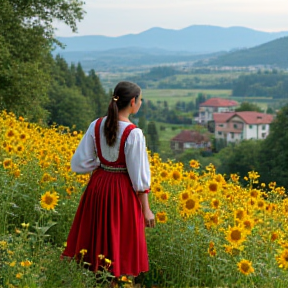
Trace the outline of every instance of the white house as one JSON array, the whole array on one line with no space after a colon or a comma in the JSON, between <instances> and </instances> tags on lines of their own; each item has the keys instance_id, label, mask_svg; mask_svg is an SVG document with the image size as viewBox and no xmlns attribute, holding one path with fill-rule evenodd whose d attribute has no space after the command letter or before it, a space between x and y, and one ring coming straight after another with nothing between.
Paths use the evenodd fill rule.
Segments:
<instances>
[{"instance_id":1,"label":"white house","mask_svg":"<svg viewBox=\"0 0 288 288\"><path fill-rule=\"evenodd\" d=\"M213 113L232 112L234 112L236 107L238 106L238 102L232 100L219 98L211 98L204 102L199 105L199 117L198 119L199 123L204 124L209 123L207 122L213 120Z\"/></svg>"},{"instance_id":2,"label":"white house","mask_svg":"<svg viewBox=\"0 0 288 288\"><path fill-rule=\"evenodd\" d=\"M244 111L240 112L216 113L213 113L213 117L215 128L215 139L224 139L227 143L240 141L246 139L264 139L268 136L270 124L273 120L273 116L269 114L262 113L251 111Z\"/></svg>"}]
</instances>

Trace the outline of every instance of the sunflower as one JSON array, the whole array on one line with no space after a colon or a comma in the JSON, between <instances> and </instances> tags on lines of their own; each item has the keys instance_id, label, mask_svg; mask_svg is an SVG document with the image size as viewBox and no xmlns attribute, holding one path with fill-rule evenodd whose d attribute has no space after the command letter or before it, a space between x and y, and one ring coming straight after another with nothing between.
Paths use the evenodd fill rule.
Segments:
<instances>
[{"instance_id":1,"label":"sunflower","mask_svg":"<svg viewBox=\"0 0 288 288\"><path fill-rule=\"evenodd\" d=\"M42 208L46 209L47 210L55 209L56 204L57 205L59 197L57 193L56 192L52 192L48 191L46 193L41 196L41 204Z\"/></svg>"},{"instance_id":2,"label":"sunflower","mask_svg":"<svg viewBox=\"0 0 288 288\"><path fill-rule=\"evenodd\" d=\"M169 175L168 171L164 169L162 170L161 171L159 174L162 180L164 180L168 179Z\"/></svg>"},{"instance_id":3,"label":"sunflower","mask_svg":"<svg viewBox=\"0 0 288 288\"><path fill-rule=\"evenodd\" d=\"M27 134L26 134L22 132L19 136L19 139L23 142L25 142L26 141L28 137Z\"/></svg>"},{"instance_id":4,"label":"sunflower","mask_svg":"<svg viewBox=\"0 0 288 288\"><path fill-rule=\"evenodd\" d=\"M244 229L247 234L251 234L251 232L253 228L255 225L254 221L251 219L247 217L248 218L246 218L242 221L242 225Z\"/></svg>"},{"instance_id":5,"label":"sunflower","mask_svg":"<svg viewBox=\"0 0 288 288\"><path fill-rule=\"evenodd\" d=\"M288 269L288 249L284 249L281 253L280 256L276 257L277 263L278 261L279 268Z\"/></svg>"},{"instance_id":6,"label":"sunflower","mask_svg":"<svg viewBox=\"0 0 288 288\"><path fill-rule=\"evenodd\" d=\"M26 261L22 261L21 264L22 267L28 267L32 265L32 262L28 260L24 260Z\"/></svg>"},{"instance_id":7,"label":"sunflower","mask_svg":"<svg viewBox=\"0 0 288 288\"><path fill-rule=\"evenodd\" d=\"M16 137L17 133L18 134L16 130L12 129L8 129L5 134L6 138L7 138L11 139Z\"/></svg>"},{"instance_id":8,"label":"sunflower","mask_svg":"<svg viewBox=\"0 0 288 288\"><path fill-rule=\"evenodd\" d=\"M161 192L163 193L159 193L157 194L157 198L158 198L160 202L166 203L169 198L169 193L167 192Z\"/></svg>"},{"instance_id":9,"label":"sunflower","mask_svg":"<svg viewBox=\"0 0 288 288\"><path fill-rule=\"evenodd\" d=\"M179 200L182 202L187 200L190 196L190 192L186 190L182 191L179 195Z\"/></svg>"},{"instance_id":10,"label":"sunflower","mask_svg":"<svg viewBox=\"0 0 288 288\"><path fill-rule=\"evenodd\" d=\"M158 223L166 223L168 218L167 215L167 213L165 212L158 212L156 215L156 219Z\"/></svg>"},{"instance_id":11,"label":"sunflower","mask_svg":"<svg viewBox=\"0 0 288 288\"><path fill-rule=\"evenodd\" d=\"M211 257L212 257L216 256L217 252L216 253L215 245L213 241L212 240L209 244L208 252Z\"/></svg>"},{"instance_id":12,"label":"sunflower","mask_svg":"<svg viewBox=\"0 0 288 288\"><path fill-rule=\"evenodd\" d=\"M178 170L174 170L173 172L172 170L171 177L175 182L181 181L180 180L182 179L182 175Z\"/></svg>"},{"instance_id":13,"label":"sunflower","mask_svg":"<svg viewBox=\"0 0 288 288\"><path fill-rule=\"evenodd\" d=\"M12 159L10 158L5 158L3 162L3 165L4 169L11 169L13 165Z\"/></svg>"},{"instance_id":14,"label":"sunflower","mask_svg":"<svg viewBox=\"0 0 288 288\"><path fill-rule=\"evenodd\" d=\"M220 185L217 181L213 180L209 182L208 183L208 190L211 192L216 193L218 190Z\"/></svg>"},{"instance_id":15,"label":"sunflower","mask_svg":"<svg viewBox=\"0 0 288 288\"><path fill-rule=\"evenodd\" d=\"M238 183L240 176L236 174L231 174L230 176L231 180L235 183Z\"/></svg>"},{"instance_id":16,"label":"sunflower","mask_svg":"<svg viewBox=\"0 0 288 288\"><path fill-rule=\"evenodd\" d=\"M259 194L260 196L260 191L256 189L252 189L250 192L250 197L254 198L258 198Z\"/></svg>"},{"instance_id":17,"label":"sunflower","mask_svg":"<svg viewBox=\"0 0 288 288\"><path fill-rule=\"evenodd\" d=\"M207 229L210 229L212 227L216 227L220 222L220 218L217 212L215 213L213 213L207 212L204 217L205 221L205 225Z\"/></svg>"},{"instance_id":18,"label":"sunflower","mask_svg":"<svg viewBox=\"0 0 288 288\"><path fill-rule=\"evenodd\" d=\"M226 232L226 240L230 242L233 245L239 246L237 245L239 245L246 240L246 234L244 230L244 229L239 226L233 226L235 227L230 227Z\"/></svg>"},{"instance_id":19,"label":"sunflower","mask_svg":"<svg viewBox=\"0 0 288 288\"><path fill-rule=\"evenodd\" d=\"M245 275L249 275L249 274L254 272L254 268L252 266L252 262L244 259L242 260L241 261L237 263L238 269L241 273Z\"/></svg>"},{"instance_id":20,"label":"sunflower","mask_svg":"<svg viewBox=\"0 0 288 288\"><path fill-rule=\"evenodd\" d=\"M66 189L67 194L71 195L74 191L75 193L75 189L76 190L74 186L70 186L67 188Z\"/></svg>"},{"instance_id":21,"label":"sunflower","mask_svg":"<svg viewBox=\"0 0 288 288\"><path fill-rule=\"evenodd\" d=\"M245 210L242 208L237 209L235 212L234 210L234 215L236 220L240 220L242 221L246 215L247 214Z\"/></svg>"},{"instance_id":22,"label":"sunflower","mask_svg":"<svg viewBox=\"0 0 288 288\"><path fill-rule=\"evenodd\" d=\"M199 177L198 176L197 174L192 171L190 171L189 173L188 171L187 178L188 180L197 181Z\"/></svg>"},{"instance_id":23,"label":"sunflower","mask_svg":"<svg viewBox=\"0 0 288 288\"><path fill-rule=\"evenodd\" d=\"M218 209L220 207L220 203L221 204L219 200L215 198L214 197L211 201L211 207L215 209Z\"/></svg>"},{"instance_id":24,"label":"sunflower","mask_svg":"<svg viewBox=\"0 0 288 288\"><path fill-rule=\"evenodd\" d=\"M200 168L200 163L196 160L191 160L189 163L190 167L196 169Z\"/></svg>"},{"instance_id":25,"label":"sunflower","mask_svg":"<svg viewBox=\"0 0 288 288\"><path fill-rule=\"evenodd\" d=\"M194 195L189 198L181 203L181 207L182 209L181 214L184 216L189 216L196 213L200 207L200 202L197 196Z\"/></svg>"},{"instance_id":26,"label":"sunflower","mask_svg":"<svg viewBox=\"0 0 288 288\"><path fill-rule=\"evenodd\" d=\"M19 144L19 146L18 144L15 150L15 151L19 153L23 153L25 148L24 147L23 145Z\"/></svg>"}]
</instances>

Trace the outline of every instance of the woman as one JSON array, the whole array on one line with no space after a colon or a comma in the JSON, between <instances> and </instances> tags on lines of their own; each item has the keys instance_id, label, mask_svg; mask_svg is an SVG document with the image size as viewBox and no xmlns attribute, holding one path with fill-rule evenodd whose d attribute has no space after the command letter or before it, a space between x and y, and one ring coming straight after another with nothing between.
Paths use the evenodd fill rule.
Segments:
<instances>
[{"instance_id":1,"label":"woman","mask_svg":"<svg viewBox=\"0 0 288 288\"><path fill-rule=\"evenodd\" d=\"M72 157L71 167L74 172L83 173L94 171L82 197L69 234L66 248L62 255L79 259L84 256L84 261L90 263L90 269L96 272L103 263L103 255L112 261L110 269L114 276L129 275L136 276L141 272L148 271L148 257L145 236L145 226L154 228L155 222L154 216L149 207L148 196L150 185L150 172L145 140L142 131L130 122L129 115L137 113L141 106L141 90L139 86L130 82L120 82L116 86L108 108L107 117L96 119L91 124Z\"/></svg>"}]
</instances>

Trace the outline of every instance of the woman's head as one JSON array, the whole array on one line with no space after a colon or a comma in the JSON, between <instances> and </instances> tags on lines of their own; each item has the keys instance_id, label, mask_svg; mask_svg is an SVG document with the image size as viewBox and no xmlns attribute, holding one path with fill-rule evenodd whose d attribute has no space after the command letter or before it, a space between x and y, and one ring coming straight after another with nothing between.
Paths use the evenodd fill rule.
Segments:
<instances>
[{"instance_id":1,"label":"woman's head","mask_svg":"<svg viewBox=\"0 0 288 288\"><path fill-rule=\"evenodd\" d=\"M106 138L106 141L109 146L113 146L115 144L117 135L118 127L118 112L126 108L131 105L131 100L138 104L138 101L140 101L141 88L135 83L126 81L122 81L117 84L114 90L113 95L108 107L107 118L105 122L104 129L104 134ZM141 105L136 105L137 112Z\"/></svg>"}]
</instances>

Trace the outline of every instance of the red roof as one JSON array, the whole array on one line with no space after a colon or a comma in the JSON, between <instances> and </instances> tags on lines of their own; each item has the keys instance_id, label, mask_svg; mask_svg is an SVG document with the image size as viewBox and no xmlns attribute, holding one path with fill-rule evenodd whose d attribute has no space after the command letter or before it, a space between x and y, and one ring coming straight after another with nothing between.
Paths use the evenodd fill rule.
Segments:
<instances>
[{"instance_id":1,"label":"red roof","mask_svg":"<svg viewBox=\"0 0 288 288\"><path fill-rule=\"evenodd\" d=\"M270 124L273 120L273 115L252 111L243 111L239 112L219 113L213 113L213 118L216 124L217 123L224 123L236 116L240 117L246 124Z\"/></svg>"},{"instance_id":2,"label":"red roof","mask_svg":"<svg viewBox=\"0 0 288 288\"><path fill-rule=\"evenodd\" d=\"M182 130L179 134L172 138L171 141L181 142L185 143L189 142L196 143L209 142L209 138L205 135L203 135L196 131L188 130Z\"/></svg>"},{"instance_id":3,"label":"red roof","mask_svg":"<svg viewBox=\"0 0 288 288\"><path fill-rule=\"evenodd\" d=\"M219 98L211 98L209 99L203 103L202 103L198 106L211 107L230 107L237 106L239 102L227 99Z\"/></svg>"}]
</instances>

